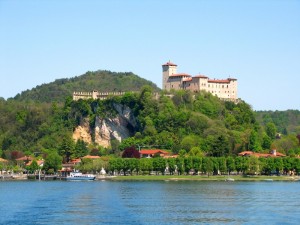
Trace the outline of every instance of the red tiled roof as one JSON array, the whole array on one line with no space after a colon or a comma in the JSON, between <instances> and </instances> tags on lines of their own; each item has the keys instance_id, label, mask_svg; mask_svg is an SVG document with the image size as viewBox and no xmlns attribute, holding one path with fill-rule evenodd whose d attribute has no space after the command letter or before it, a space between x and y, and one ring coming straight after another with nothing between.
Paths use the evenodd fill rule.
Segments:
<instances>
[{"instance_id":1,"label":"red tiled roof","mask_svg":"<svg viewBox=\"0 0 300 225\"><path fill-rule=\"evenodd\" d=\"M100 158L100 156L95 156L87 155L82 158L96 159Z\"/></svg>"},{"instance_id":2,"label":"red tiled roof","mask_svg":"<svg viewBox=\"0 0 300 225\"><path fill-rule=\"evenodd\" d=\"M277 156L287 156L281 153L277 152L276 155Z\"/></svg>"},{"instance_id":3,"label":"red tiled roof","mask_svg":"<svg viewBox=\"0 0 300 225\"><path fill-rule=\"evenodd\" d=\"M183 78L182 81L191 81L193 79L190 77L186 77L188 78Z\"/></svg>"},{"instance_id":4,"label":"red tiled roof","mask_svg":"<svg viewBox=\"0 0 300 225\"><path fill-rule=\"evenodd\" d=\"M81 161L81 159L79 158L75 158L77 159L73 159L72 158L71 163L80 163Z\"/></svg>"},{"instance_id":5,"label":"red tiled roof","mask_svg":"<svg viewBox=\"0 0 300 225\"><path fill-rule=\"evenodd\" d=\"M200 75L193 76L196 78L209 78L207 76L199 74Z\"/></svg>"},{"instance_id":6,"label":"red tiled roof","mask_svg":"<svg viewBox=\"0 0 300 225\"><path fill-rule=\"evenodd\" d=\"M39 166L41 166L44 162L44 160L38 160L36 161ZM26 166L30 166L31 165L33 161L31 161L27 163Z\"/></svg>"},{"instance_id":7,"label":"red tiled roof","mask_svg":"<svg viewBox=\"0 0 300 225\"><path fill-rule=\"evenodd\" d=\"M230 83L230 80L226 79L227 80L208 80L209 83Z\"/></svg>"},{"instance_id":8,"label":"red tiled roof","mask_svg":"<svg viewBox=\"0 0 300 225\"><path fill-rule=\"evenodd\" d=\"M242 156L247 155L251 155L254 153L251 151L245 151L241 152L237 155Z\"/></svg>"},{"instance_id":9,"label":"red tiled roof","mask_svg":"<svg viewBox=\"0 0 300 225\"><path fill-rule=\"evenodd\" d=\"M25 161L30 160L30 161L34 159L30 156L24 156L15 160L20 161Z\"/></svg>"},{"instance_id":10,"label":"red tiled roof","mask_svg":"<svg viewBox=\"0 0 300 225\"><path fill-rule=\"evenodd\" d=\"M169 62L166 63L161 66L177 66L177 65L169 61Z\"/></svg>"},{"instance_id":11,"label":"red tiled roof","mask_svg":"<svg viewBox=\"0 0 300 225\"><path fill-rule=\"evenodd\" d=\"M186 76L191 77L191 75L184 73L180 73L178 74L173 74L169 76L171 77L175 77Z\"/></svg>"},{"instance_id":12,"label":"red tiled roof","mask_svg":"<svg viewBox=\"0 0 300 225\"><path fill-rule=\"evenodd\" d=\"M249 156L251 155L257 157L282 157L287 156L281 153L277 152L276 151L276 155L271 153L258 153L250 151L244 151L242 152L237 155L242 156Z\"/></svg>"},{"instance_id":13,"label":"red tiled roof","mask_svg":"<svg viewBox=\"0 0 300 225\"><path fill-rule=\"evenodd\" d=\"M165 154L169 154L169 152L163 150L157 149L142 149L141 151L140 149L140 154L155 154L160 153Z\"/></svg>"}]
</instances>

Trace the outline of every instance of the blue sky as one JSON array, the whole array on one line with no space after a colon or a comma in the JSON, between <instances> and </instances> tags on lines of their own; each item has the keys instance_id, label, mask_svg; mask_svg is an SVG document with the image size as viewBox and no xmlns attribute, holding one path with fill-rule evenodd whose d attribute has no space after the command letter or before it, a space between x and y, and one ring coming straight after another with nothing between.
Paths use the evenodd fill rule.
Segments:
<instances>
[{"instance_id":1,"label":"blue sky","mask_svg":"<svg viewBox=\"0 0 300 225\"><path fill-rule=\"evenodd\" d=\"M227 1L175 0L130 0L126 1L118 0L104 1L74 0L32 1L0 0L0 96L6 98L12 97L24 90L62 78L67 78L100 69L122 72L130 71L161 86L161 65L170 60L178 65L178 72L184 72L193 75L200 73L213 78L222 78L233 77L239 79L238 95L256 110L275 110L300 109L300 103L298 99L300 79L300 0L259 0L245 1L231 0Z\"/></svg>"}]
</instances>

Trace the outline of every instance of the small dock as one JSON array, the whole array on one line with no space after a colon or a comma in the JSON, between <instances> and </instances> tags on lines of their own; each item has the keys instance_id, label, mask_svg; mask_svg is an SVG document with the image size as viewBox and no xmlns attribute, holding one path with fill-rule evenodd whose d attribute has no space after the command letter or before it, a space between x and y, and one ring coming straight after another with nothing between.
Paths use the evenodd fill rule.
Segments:
<instances>
[{"instance_id":1,"label":"small dock","mask_svg":"<svg viewBox=\"0 0 300 225\"><path fill-rule=\"evenodd\" d=\"M27 179L30 180L66 180L66 177L65 176L51 175L40 175L36 174L38 175L27 175Z\"/></svg>"}]
</instances>

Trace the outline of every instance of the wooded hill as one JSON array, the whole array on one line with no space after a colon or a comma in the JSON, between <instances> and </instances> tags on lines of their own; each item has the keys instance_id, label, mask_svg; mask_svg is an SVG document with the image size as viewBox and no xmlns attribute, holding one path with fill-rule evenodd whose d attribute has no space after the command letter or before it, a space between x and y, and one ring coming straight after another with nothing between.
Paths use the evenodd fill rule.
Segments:
<instances>
[{"instance_id":1,"label":"wooded hill","mask_svg":"<svg viewBox=\"0 0 300 225\"><path fill-rule=\"evenodd\" d=\"M187 91L177 91L172 93L174 97L170 98L162 91L159 99L154 99L152 93L160 91L156 85L131 73L118 73L107 71L97 71L95 72L88 72L84 75L68 79L60 79L48 84L44 84L23 92L12 99L5 100L0 97L0 156L9 159L13 159L36 152L56 152L63 156L68 154L72 157L78 157L87 154L120 156L120 152L130 146L147 146L144 148L162 148L174 153L186 154L190 156L236 156L240 151L251 150L258 152L267 152L275 147L279 152L292 156L300 153L299 143L297 136L300 132L300 112L296 110L280 111L272 112L268 111L254 112L248 104L242 101L237 104L230 102L224 102L206 92L194 93ZM139 126L132 128L132 137L125 139L120 143L116 140L111 140L111 147L104 148L93 143L88 144L81 141L74 143L72 139L73 130L85 119L89 119L91 130L95 125L95 117L105 118L114 116L116 113L113 104L120 104L128 107L132 110ZM72 101L72 91L92 91L90 90L107 91L140 91L136 93L128 93L120 97L116 97L102 101L98 100L86 100Z\"/></svg>"},{"instance_id":2,"label":"wooded hill","mask_svg":"<svg viewBox=\"0 0 300 225\"><path fill-rule=\"evenodd\" d=\"M161 90L153 83L134 74L130 72L119 73L103 70L93 72L88 72L83 75L72 78L57 79L53 82L47 84L43 84L36 87L30 90L23 91L22 93L15 96L14 98L15 100L24 101L32 100L38 102L64 102L67 96L72 96L74 91L85 91L89 92L95 90L102 92L123 91L139 91L142 86L147 85L151 86L155 91Z\"/></svg>"}]
</instances>

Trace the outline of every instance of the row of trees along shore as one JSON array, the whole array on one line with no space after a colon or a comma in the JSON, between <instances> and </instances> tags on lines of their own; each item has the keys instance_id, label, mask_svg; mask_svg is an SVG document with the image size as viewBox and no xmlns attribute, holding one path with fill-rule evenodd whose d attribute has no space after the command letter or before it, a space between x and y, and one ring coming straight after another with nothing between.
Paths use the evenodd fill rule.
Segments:
<instances>
[{"instance_id":1,"label":"row of trees along shore","mask_svg":"<svg viewBox=\"0 0 300 225\"><path fill-rule=\"evenodd\" d=\"M163 158L162 157L146 158L136 159L138 158L106 158L93 160L89 159L83 159L81 163L77 168L84 172L98 173L103 168L111 175L149 175L153 174L172 175L203 175L205 174L209 176L212 175L240 174L247 175L296 175L300 173L300 159L292 157L275 158L271 157L267 158L247 157L198 157L193 157Z\"/></svg>"}]
</instances>

